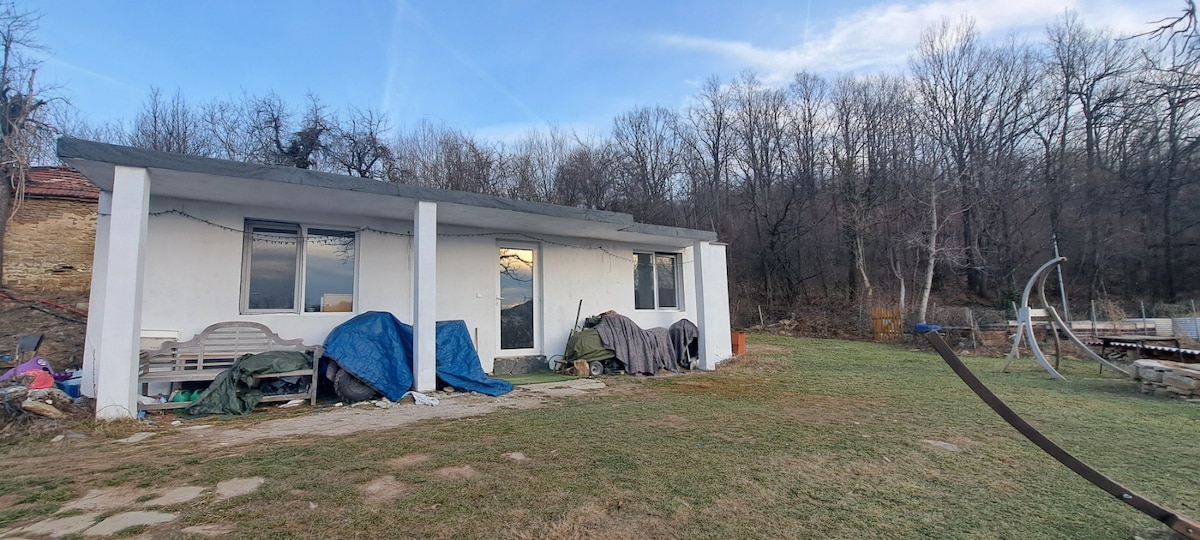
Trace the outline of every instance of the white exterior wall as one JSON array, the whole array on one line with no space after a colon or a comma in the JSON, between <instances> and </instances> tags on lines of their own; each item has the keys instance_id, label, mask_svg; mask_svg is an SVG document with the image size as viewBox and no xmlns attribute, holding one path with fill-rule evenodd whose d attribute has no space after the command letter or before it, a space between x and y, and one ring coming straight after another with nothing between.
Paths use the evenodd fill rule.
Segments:
<instances>
[{"instance_id":1,"label":"white exterior wall","mask_svg":"<svg viewBox=\"0 0 1200 540\"><path fill-rule=\"evenodd\" d=\"M580 323L588 316L612 310L631 319L642 328L666 327L683 318L696 321L694 308L696 304L694 280L690 272L691 260L690 249L681 250L605 242L601 245L613 256L598 249L580 249L543 244L543 254L544 354L549 357L563 354L581 298L583 302ZM679 279L682 284L681 309L634 310L634 282L635 252L656 252L680 253ZM597 245L580 239L550 239L565 244L582 244Z\"/></svg>"},{"instance_id":2,"label":"white exterior wall","mask_svg":"<svg viewBox=\"0 0 1200 540\"><path fill-rule=\"evenodd\" d=\"M167 199L152 199L150 212L176 209L234 230L224 229L174 214L150 216L143 300L142 330L176 330L181 339L189 339L209 325L220 321L241 320L264 323L284 338L303 338L306 343L319 344L333 328L359 313L372 310L391 312L404 322L412 325L413 238L360 231L356 248L356 274L355 313L240 314L243 234L246 218L355 229L366 227L400 233L411 232L411 222L374 220L339 214L296 214L286 211ZM476 341L483 369L491 373L495 356L506 356L499 351L498 288L499 284L498 245L505 244L538 245L537 271L540 282L540 352L549 358L563 353L581 298L584 302L579 319L613 309L644 328L668 326L683 317L698 323L693 248L665 248L544 235L542 243L520 235L473 235L482 231L439 225L437 243L436 320L463 319ZM634 252L680 253L681 310L634 310ZM557 245L602 246L612 255L598 249L582 249ZM728 328L711 329L724 335L724 343L728 343Z\"/></svg>"},{"instance_id":3,"label":"white exterior wall","mask_svg":"<svg viewBox=\"0 0 1200 540\"><path fill-rule=\"evenodd\" d=\"M354 313L298 313L240 314L242 276L243 235L235 231L244 229L246 219L261 219L354 229L363 227L406 233L411 230L411 224L355 221L351 216L306 214L298 215L291 212L174 200L151 200L151 213L173 208L235 230L227 230L174 214L150 217L143 299L142 330L177 330L181 339L189 339L209 325L217 322L239 320L264 323L285 339L302 338L309 344L321 343L330 330L358 313L372 310L389 311L408 324L412 322L411 286L412 282L411 237L387 235L366 231L359 233L355 252L357 271Z\"/></svg>"},{"instance_id":4,"label":"white exterior wall","mask_svg":"<svg viewBox=\"0 0 1200 540\"><path fill-rule=\"evenodd\" d=\"M438 239L437 254L439 274L437 297L437 320L464 320L476 344L484 371L491 373L494 358L498 349L498 315L497 306L498 254L494 236L454 236L463 230L443 227L438 230L446 234Z\"/></svg>"}]
</instances>

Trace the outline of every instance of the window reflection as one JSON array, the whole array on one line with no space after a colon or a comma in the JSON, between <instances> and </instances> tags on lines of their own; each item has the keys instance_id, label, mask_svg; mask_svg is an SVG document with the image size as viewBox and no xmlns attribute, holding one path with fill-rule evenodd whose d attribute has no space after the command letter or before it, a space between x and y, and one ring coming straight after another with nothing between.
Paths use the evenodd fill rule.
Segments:
<instances>
[{"instance_id":1,"label":"window reflection","mask_svg":"<svg viewBox=\"0 0 1200 540\"><path fill-rule=\"evenodd\" d=\"M534 251L529 249L499 248L501 313L501 349L529 349L534 347Z\"/></svg>"},{"instance_id":2,"label":"window reflection","mask_svg":"<svg viewBox=\"0 0 1200 540\"><path fill-rule=\"evenodd\" d=\"M351 232L310 228L307 237L305 255L305 312L353 312L353 297L355 254L355 234Z\"/></svg>"},{"instance_id":3,"label":"window reflection","mask_svg":"<svg viewBox=\"0 0 1200 540\"><path fill-rule=\"evenodd\" d=\"M284 226L254 226L252 231L247 304L249 309L270 309L289 310L295 308L295 301L297 268L298 230Z\"/></svg>"},{"instance_id":4,"label":"window reflection","mask_svg":"<svg viewBox=\"0 0 1200 540\"><path fill-rule=\"evenodd\" d=\"M673 308L678 307L676 288L676 255L670 255L658 254L655 258L656 277L658 300L658 306L661 308Z\"/></svg>"},{"instance_id":5,"label":"window reflection","mask_svg":"<svg viewBox=\"0 0 1200 540\"><path fill-rule=\"evenodd\" d=\"M635 253L636 261L634 272L635 309L679 308L678 276L678 255L669 253Z\"/></svg>"}]
</instances>

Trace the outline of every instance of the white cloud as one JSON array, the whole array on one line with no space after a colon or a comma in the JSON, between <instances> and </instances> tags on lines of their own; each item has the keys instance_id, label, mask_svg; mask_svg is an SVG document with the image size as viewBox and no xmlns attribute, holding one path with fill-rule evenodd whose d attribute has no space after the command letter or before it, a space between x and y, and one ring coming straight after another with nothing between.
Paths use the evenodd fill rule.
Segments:
<instances>
[{"instance_id":1,"label":"white cloud","mask_svg":"<svg viewBox=\"0 0 1200 540\"><path fill-rule=\"evenodd\" d=\"M795 46L781 49L764 48L747 41L727 41L679 34L659 37L659 41L668 47L706 52L740 63L758 73L767 84L780 84L802 70L824 73L875 71L903 68L924 29L946 18L972 17L984 40L1002 39L1012 34L1034 41L1041 39L1045 26L1067 10L1076 10L1090 27L1107 26L1120 35L1148 30L1150 21L1178 14L1183 2L1174 0L1152 0L1141 2L1135 7L1117 0L946 0L921 3L878 3L841 16L828 29L810 28L808 40Z\"/></svg>"}]
</instances>

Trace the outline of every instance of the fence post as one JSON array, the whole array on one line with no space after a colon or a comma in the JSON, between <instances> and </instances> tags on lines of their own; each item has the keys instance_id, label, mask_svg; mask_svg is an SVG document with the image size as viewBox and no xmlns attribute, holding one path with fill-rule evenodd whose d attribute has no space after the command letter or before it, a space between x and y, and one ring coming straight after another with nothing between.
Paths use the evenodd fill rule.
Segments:
<instances>
[{"instance_id":1,"label":"fence post","mask_svg":"<svg viewBox=\"0 0 1200 540\"><path fill-rule=\"evenodd\" d=\"M1141 331L1143 335L1147 335L1147 320L1145 308L1144 301L1139 301L1140 305L1141 312L1142 318L1142 326Z\"/></svg>"},{"instance_id":2,"label":"fence post","mask_svg":"<svg viewBox=\"0 0 1200 540\"><path fill-rule=\"evenodd\" d=\"M1093 338L1097 337L1096 317L1095 300L1091 300L1090 304L1091 312L1091 324L1092 328Z\"/></svg>"}]
</instances>

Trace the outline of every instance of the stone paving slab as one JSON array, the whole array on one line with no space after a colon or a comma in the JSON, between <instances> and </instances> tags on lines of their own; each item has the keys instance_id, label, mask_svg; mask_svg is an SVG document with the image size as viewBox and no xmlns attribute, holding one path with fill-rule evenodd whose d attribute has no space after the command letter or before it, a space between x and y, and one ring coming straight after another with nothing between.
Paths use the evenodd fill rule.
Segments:
<instances>
[{"instance_id":1,"label":"stone paving slab","mask_svg":"<svg viewBox=\"0 0 1200 540\"><path fill-rule=\"evenodd\" d=\"M101 514L96 512L67 517L52 519L35 523L12 532L16 534L23 534L49 536L53 538L57 538L82 532L95 524L96 520ZM5 538L14 538L6 535Z\"/></svg>"},{"instance_id":2,"label":"stone paving slab","mask_svg":"<svg viewBox=\"0 0 1200 540\"><path fill-rule=\"evenodd\" d=\"M112 535L131 527L142 525L155 525L172 521L176 519L176 515L174 514L146 511L134 511L117 514L107 518L83 532L84 536L101 536Z\"/></svg>"},{"instance_id":3,"label":"stone paving slab","mask_svg":"<svg viewBox=\"0 0 1200 540\"><path fill-rule=\"evenodd\" d=\"M140 494L128 489L118 488L114 489L91 489L82 497L63 506L58 513L71 510L96 511L103 511L116 510L133 505Z\"/></svg>"},{"instance_id":4,"label":"stone paving slab","mask_svg":"<svg viewBox=\"0 0 1200 540\"><path fill-rule=\"evenodd\" d=\"M252 493L258 490L261 485L265 482L265 478L261 477L250 477L248 478L240 478L223 481L218 483L216 487L217 496L216 501L223 501L235 497Z\"/></svg>"},{"instance_id":5,"label":"stone paving slab","mask_svg":"<svg viewBox=\"0 0 1200 540\"><path fill-rule=\"evenodd\" d=\"M158 497L145 502L144 505L148 507L159 506L166 506L188 502L198 497L210 488L202 486L182 486L167 491Z\"/></svg>"}]
</instances>

